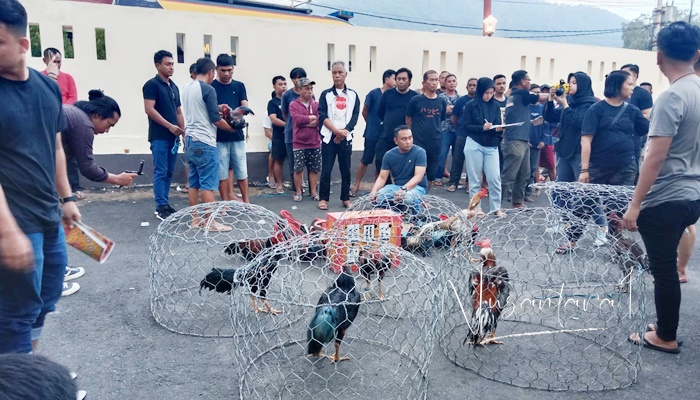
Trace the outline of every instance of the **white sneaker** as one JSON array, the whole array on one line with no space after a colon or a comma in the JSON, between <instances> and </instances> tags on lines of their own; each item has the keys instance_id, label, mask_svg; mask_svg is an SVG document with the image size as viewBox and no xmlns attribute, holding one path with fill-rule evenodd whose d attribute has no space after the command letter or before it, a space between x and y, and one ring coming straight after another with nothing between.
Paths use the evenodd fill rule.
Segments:
<instances>
[{"instance_id":1,"label":"white sneaker","mask_svg":"<svg viewBox=\"0 0 700 400\"><path fill-rule=\"evenodd\" d=\"M63 297L71 295L75 293L80 289L80 285L76 282L70 282L72 283L64 282L63 285L62 294L61 296Z\"/></svg>"},{"instance_id":2,"label":"white sneaker","mask_svg":"<svg viewBox=\"0 0 700 400\"><path fill-rule=\"evenodd\" d=\"M87 392L84 390L79 390L76 394L76 400L82 400L86 398Z\"/></svg>"},{"instance_id":3,"label":"white sneaker","mask_svg":"<svg viewBox=\"0 0 700 400\"><path fill-rule=\"evenodd\" d=\"M595 239L593 243L595 247L600 247L608 243L608 238L607 240L608 227L606 226L603 227L598 227L596 230Z\"/></svg>"},{"instance_id":4,"label":"white sneaker","mask_svg":"<svg viewBox=\"0 0 700 400\"><path fill-rule=\"evenodd\" d=\"M76 267L66 266L66 269L64 278L64 282L82 277L85 273L85 272L84 268L80 267Z\"/></svg>"},{"instance_id":5,"label":"white sneaker","mask_svg":"<svg viewBox=\"0 0 700 400\"><path fill-rule=\"evenodd\" d=\"M564 224L556 224L545 229L545 233L550 234L562 234L564 233L566 229L566 225Z\"/></svg>"}]
</instances>

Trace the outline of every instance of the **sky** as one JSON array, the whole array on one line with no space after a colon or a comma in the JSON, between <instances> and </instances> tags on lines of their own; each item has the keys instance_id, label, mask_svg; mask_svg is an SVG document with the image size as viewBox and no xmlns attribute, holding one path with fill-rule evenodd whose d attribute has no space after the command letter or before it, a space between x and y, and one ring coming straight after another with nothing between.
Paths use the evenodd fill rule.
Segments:
<instances>
[{"instance_id":1,"label":"sky","mask_svg":"<svg viewBox=\"0 0 700 400\"><path fill-rule=\"evenodd\" d=\"M551 3L558 3L572 5L586 5L599 7L608 10L621 16L626 19L633 19L643 13L650 14L653 9L657 6L659 0L544 0ZM676 0L675 5L681 10L690 8L691 0ZM286 5L291 5L292 0L258 0L256 1ZM347 0L348 7L352 8L353 4L358 4L358 0ZM700 0L695 8L694 6L694 13L700 11ZM663 0L663 4L672 3L672 1ZM324 0L318 0L318 3L322 4ZM479 0L465 0L468 1L481 1ZM493 0L494 3L500 0ZM317 1L311 0L312 3ZM374 1L382 1L380 0L371 0Z\"/></svg>"}]
</instances>

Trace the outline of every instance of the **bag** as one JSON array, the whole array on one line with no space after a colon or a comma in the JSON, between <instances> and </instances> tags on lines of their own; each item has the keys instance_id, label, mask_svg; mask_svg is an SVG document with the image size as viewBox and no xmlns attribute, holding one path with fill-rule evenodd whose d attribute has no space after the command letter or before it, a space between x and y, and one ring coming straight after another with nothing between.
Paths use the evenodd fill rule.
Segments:
<instances>
[{"instance_id":1,"label":"bag","mask_svg":"<svg viewBox=\"0 0 700 400\"><path fill-rule=\"evenodd\" d=\"M614 126L624 112L627 107L628 103L627 102L623 102L623 104L621 108L616 115L613 120L610 126Z\"/></svg>"}]
</instances>

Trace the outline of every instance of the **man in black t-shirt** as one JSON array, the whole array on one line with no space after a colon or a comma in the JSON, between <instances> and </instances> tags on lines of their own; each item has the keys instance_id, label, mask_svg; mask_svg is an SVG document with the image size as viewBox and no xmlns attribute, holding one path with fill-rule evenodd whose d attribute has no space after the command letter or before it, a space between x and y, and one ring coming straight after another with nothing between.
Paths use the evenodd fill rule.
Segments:
<instances>
[{"instance_id":1,"label":"man in black t-shirt","mask_svg":"<svg viewBox=\"0 0 700 400\"><path fill-rule=\"evenodd\" d=\"M512 74L513 88L506 104L505 117L505 124L521 124L505 128L504 139L501 145L503 155L502 180L502 187L506 190L512 187L512 200L513 208L524 208L525 190L530 173L530 150L529 139L531 123L530 118L530 105L535 104L539 101L540 96L529 92L531 81L526 71L518 70Z\"/></svg>"},{"instance_id":2,"label":"man in black t-shirt","mask_svg":"<svg viewBox=\"0 0 700 400\"><path fill-rule=\"evenodd\" d=\"M400 68L396 73L396 88L385 90L380 99L377 108L377 114L382 123L383 130L377 142L375 154L375 165L376 171L380 171L384 154L389 150L396 146L394 139L394 131L396 127L405 124L406 109L411 98L418 95L418 93L410 89L412 78L412 72L407 68Z\"/></svg>"},{"instance_id":3,"label":"man in black t-shirt","mask_svg":"<svg viewBox=\"0 0 700 400\"><path fill-rule=\"evenodd\" d=\"M70 229L81 217L68 181L60 133L65 126L60 88L54 79L27 67L25 57L28 47L26 10L15 0L0 0L0 76L0 183L0 308L0 353L30 353L36 348L46 315L55 309L55 304L61 296L67 257L65 236L61 221Z\"/></svg>"},{"instance_id":4,"label":"man in black t-shirt","mask_svg":"<svg viewBox=\"0 0 700 400\"><path fill-rule=\"evenodd\" d=\"M439 78L436 71L430 70L424 73L423 78L423 94L413 97L409 102L406 112L406 123L412 130L415 144L423 148L426 152L427 163L426 176L428 180L428 190L438 174L438 169L441 138L442 133L441 128L442 121L446 118L447 102L444 98L438 96L436 92L438 88Z\"/></svg>"},{"instance_id":5,"label":"man in black t-shirt","mask_svg":"<svg viewBox=\"0 0 700 400\"><path fill-rule=\"evenodd\" d=\"M235 195L233 191L233 180L229 170L233 171L233 176L237 180L243 202L249 203L247 161L245 146L245 136L241 128L232 133L217 128L217 145L220 159L219 178L219 189L222 200L226 201L235 200ZM232 79L234 68L234 60L229 54L220 54L217 58L216 63L217 79L211 83L217 94L218 103L227 105L233 110L241 106L248 106L246 89L243 83Z\"/></svg>"},{"instance_id":6,"label":"man in black t-shirt","mask_svg":"<svg viewBox=\"0 0 700 400\"><path fill-rule=\"evenodd\" d=\"M271 121L272 129L272 133L271 156L273 160L273 171L276 185L275 187L278 194L284 194L282 175L283 163L287 156L285 141L285 129L286 123L283 115L281 106L282 96L286 90L287 86L286 79L282 76L275 76L272 80L275 96L268 102L267 109L267 114Z\"/></svg>"},{"instance_id":7,"label":"man in black t-shirt","mask_svg":"<svg viewBox=\"0 0 700 400\"><path fill-rule=\"evenodd\" d=\"M177 86L170 78L174 72L174 62L171 52L160 50L154 54L154 63L158 74L143 85L143 92L145 112L148 116L149 126L148 139L151 145L154 166L153 181L153 188L156 207L155 214L162 221L176 211L169 203L169 192L178 152L173 153L172 149L181 142L179 136L184 135L185 122L181 109L180 93Z\"/></svg>"}]
</instances>

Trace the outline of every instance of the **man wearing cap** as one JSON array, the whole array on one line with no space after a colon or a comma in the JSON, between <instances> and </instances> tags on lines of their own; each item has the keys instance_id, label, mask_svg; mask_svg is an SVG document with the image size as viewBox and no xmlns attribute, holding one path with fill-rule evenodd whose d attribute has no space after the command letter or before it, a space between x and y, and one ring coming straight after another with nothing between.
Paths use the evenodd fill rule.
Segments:
<instances>
[{"instance_id":1,"label":"man wearing cap","mask_svg":"<svg viewBox=\"0 0 700 400\"><path fill-rule=\"evenodd\" d=\"M330 185L333 166L337 156L341 177L340 199L345 208L350 206L351 162L353 131L358 119L360 111L360 104L359 95L353 90L346 87L345 82L347 75L345 64L342 60L332 63L331 69L334 86L322 92L319 103L319 123L321 127L320 132L322 136L322 165L320 185L320 200L317 207L322 210L328 210L327 202L330 196Z\"/></svg>"},{"instance_id":2,"label":"man wearing cap","mask_svg":"<svg viewBox=\"0 0 700 400\"><path fill-rule=\"evenodd\" d=\"M300 96L289 105L289 114L293 131L292 138L294 170L294 182L295 192L294 201L298 202L302 201L302 180L304 167L306 167L309 175L309 188L311 197L315 200L319 200L317 192L318 174L321 167L321 139L318 132L319 114L319 105L313 98L313 86L316 82L304 77L296 81L295 86Z\"/></svg>"}]
</instances>

